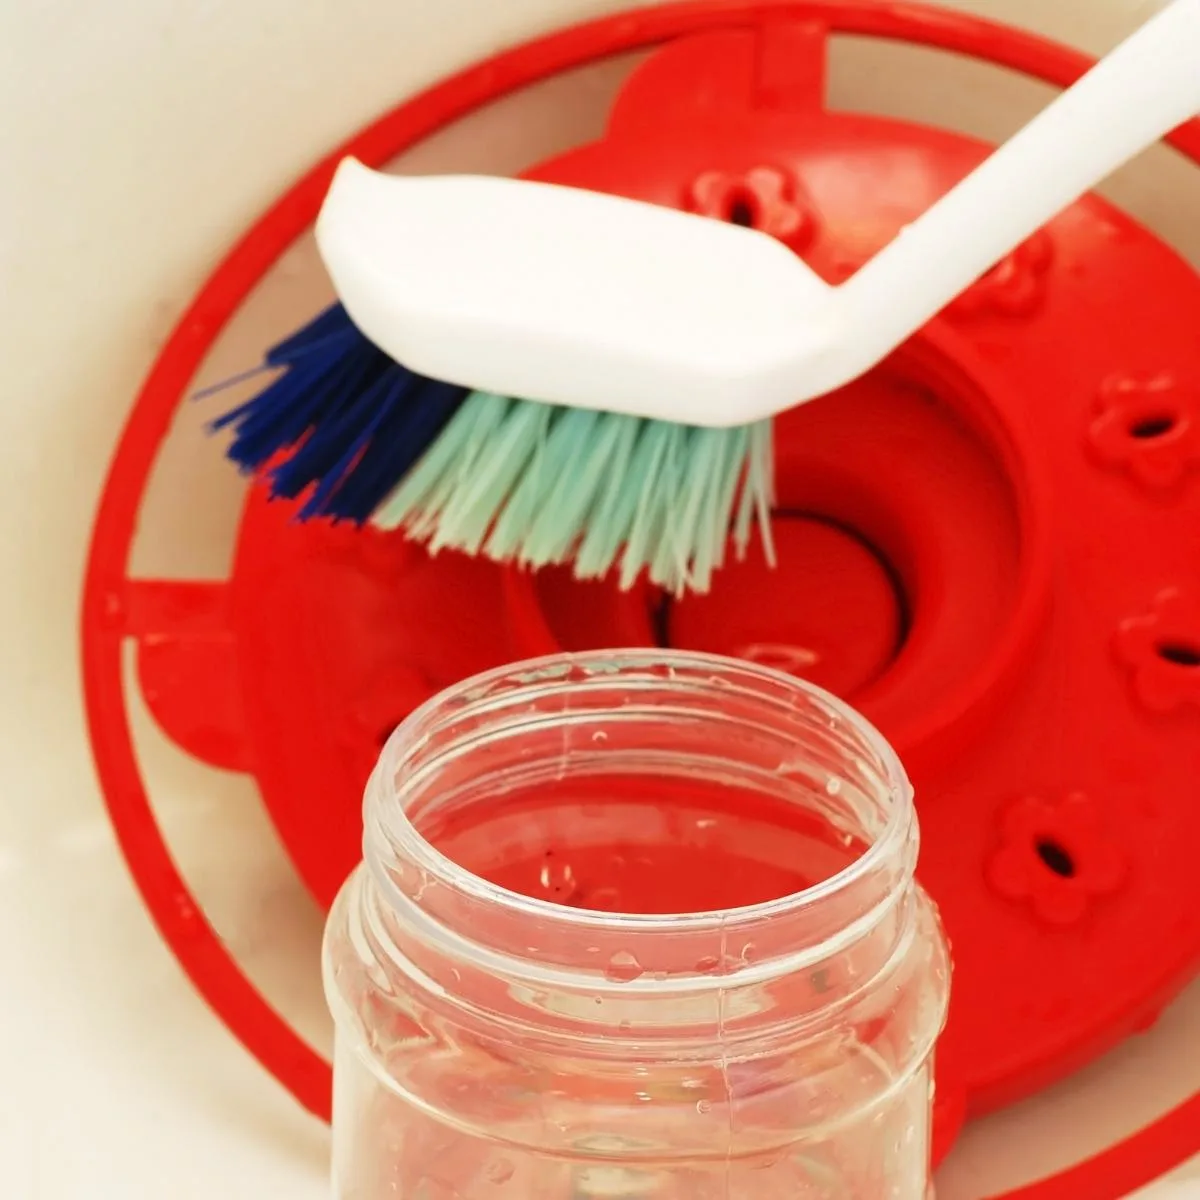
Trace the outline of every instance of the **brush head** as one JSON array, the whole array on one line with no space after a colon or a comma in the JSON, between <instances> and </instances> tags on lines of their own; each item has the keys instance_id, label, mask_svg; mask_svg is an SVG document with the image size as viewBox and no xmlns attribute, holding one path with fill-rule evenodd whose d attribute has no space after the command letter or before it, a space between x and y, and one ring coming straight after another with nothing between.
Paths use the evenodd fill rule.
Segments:
<instances>
[{"instance_id":1,"label":"brush head","mask_svg":"<svg viewBox=\"0 0 1200 1200\"><path fill-rule=\"evenodd\" d=\"M761 231L645 202L593 191L521 179L477 176L404 177L375 172L348 158L339 165L315 227L318 247L338 295L361 330L396 360L431 376L485 391L561 405L712 427L727 427L764 419L828 389L831 336L843 327L838 318L837 294L785 245Z\"/></svg>"},{"instance_id":2,"label":"brush head","mask_svg":"<svg viewBox=\"0 0 1200 1200\"><path fill-rule=\"evenodd\" d=\"M301 500L300 518L326 517L400 530L435 551L448 548L533 568L569 562L578 578L616 577L620 587L631 588L641 575L670 592L705 591L731 545L741 555L758 524L771 557L768 520L772 496L771 422L717 429L544 404L465 389L423 377L398 364L363 335L342 305L335 304L268 352L263 366L282 371L254 397L214 423L235 433L227 454L247 471L265 473L272 495Z\"/></svg>"}]
</instances>

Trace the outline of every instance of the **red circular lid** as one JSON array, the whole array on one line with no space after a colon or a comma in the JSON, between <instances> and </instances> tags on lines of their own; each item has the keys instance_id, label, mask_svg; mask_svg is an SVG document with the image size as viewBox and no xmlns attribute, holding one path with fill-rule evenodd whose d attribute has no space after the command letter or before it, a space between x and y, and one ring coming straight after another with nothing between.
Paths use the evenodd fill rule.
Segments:
<instances>
[{"instance_id":1,"label":"red circular lid","mask_svg":"<svg viewBox=\"0 0 1200 1200\"><path fill-rule=\"evenodd\" d=\"M148 904L200 988L268 1066L316 1110L327 1104L328 1073L233 967L188 897L153 824L131 752L119 671L122 642L133 638L144 697L163 728L192 754L255 775L282 840L315 896L325 906L359 855L361 787L383 736L417 703L463 674L546 649L660 642L753 655L830 684L869 715L897 747L915 780L923 831L922 878L942 909L957 961L950 1023L939 1053L939 1138L943 1150L964 1117L1015 1099L1084 1063L1154 1016L1200 963L1200 885L1190 848L1200 842L1200 808L1193 803L1200 752L1200 343L1194 335L1200 280L1179 258L1115 208L1090 197L1058 217L874 373L778 421L778 569L768 572L759 550L718 577L711 595L672 602L644 587L625 593L552 570L532 576L447 554L433 559L389 534L293 523L290 509L250 492L228 585L126 579L126 555L148 470L172 413L212 337L261 273L313 218L339 150L287 196L227 259L169 342L133 414L98 515L85 600L85 675L94 744L113 818ZM949 13L849 2L745 7L730 1L612 18L539 41L447 82L385 118L345 148L374 165L483 99L592 57L676 37L630 76L602 138L541 166L535 175L752 222L782 238L830 279L847 274L987 153L970 140L910 124L823 109L824 43L829 30L902 38L974 54L1064 85L1084 61L1027 36ZM1103 1157L1027 1193L1084 1196L1091 1178L1129 1189L1200 1147L1196 1100ZM1200 131L1189 127L1175 143L1200 159Z\"/></svg>"}]
</instances>

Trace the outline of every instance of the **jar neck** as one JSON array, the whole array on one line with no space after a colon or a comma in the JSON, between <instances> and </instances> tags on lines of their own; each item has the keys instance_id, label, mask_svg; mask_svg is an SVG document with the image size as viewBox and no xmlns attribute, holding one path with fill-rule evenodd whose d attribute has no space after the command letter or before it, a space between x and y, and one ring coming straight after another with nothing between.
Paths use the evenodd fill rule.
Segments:
<instances>
[{"instance_id":1,"label":"jar neck","mask_svg":"<svg viewBox=\"0 0 1200 1200\"><path fill-rule=\"evenodd\" d=\"M486 674L443 694L412 715L389 740L367 790L364 856L375 893L372 940L406 975L457 1004L567 1032L622 1023L642 1035L757 1036L778 1022L819 1021L856 997L898 959L912 930L917 831L909 784L891 749L869 725L834 698L787 676L713 656L631 650L556 657ZM517 893L470 872L438 850L428 832L494 804L497 797L566 780L618 807L638 803L620 794L623 781L640 776L681 790L716 780L739 795L790 806L859 854L808 889L744 907L664 915L599 911ZM644 805L644 837L662 837L654 808ZM746 833L769 847L772 828ZM489 837L521 836L493 825Z\"/></svg>"}]
</instances>

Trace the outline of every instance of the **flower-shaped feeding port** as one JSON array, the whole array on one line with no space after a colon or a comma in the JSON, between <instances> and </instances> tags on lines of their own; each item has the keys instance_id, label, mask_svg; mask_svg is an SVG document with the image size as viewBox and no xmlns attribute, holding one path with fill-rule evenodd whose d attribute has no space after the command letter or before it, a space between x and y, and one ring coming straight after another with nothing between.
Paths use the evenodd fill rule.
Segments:
<instances>
[{"instance_id":1,"label":"flower-shaped feeding port","mask_svg":"<svg viewBox=\"0 0 1200 1200\"><path fill-rule=\"evenodd\" d=\"M1140 486L1161 490L1177 486L1190 471L1200 471L1200 389L1181 384L1172 374L1166 372L1147 378L1112 376L1100 386L1095 415L1087 428L1088 447L1099 464L1127 472Z\"/></svg>"},{"instance_id":2,"label":"flower-shaped feeding port","mask_svg":"<svg viewBox=\"0 0 1200 1200\"><path fill-rule=\"evenodd\" d=\"M946 310L952 316L966 318L990 315L1013 318L1024 318L1032 315L1040 306L1046 290L1047 276L1054 259L1053 243L1046 230L1039 230L994 266L951 303Z\"/></svg>"},{"instance_id":3,"label":"flower-shaped feeding port","mask_svg":"<svg viewBox=\"0 0 1200 1200\"><path fill-rule=\"evenodd\" d=\"M986 873L991 888L1008 899L1028 904L1038 918L1048 924L1064 926L1079 922L1097 899L1118 890L1126 878L1127 864L1120 845L1106 826L1098 805L1084 793L1072 793L1061 799L1049 800L1035 795L1022 798L1009 805L1001 814L999 844L987 862Z\"/></svg>"},{"instance_id":4,"label":"flower-shaped feeding port","mask_svg":"<svg viewBox=\"0 0 1200 1200\"><path fill-rule=\"evenodd\" d=\"M1162 591L1156 598L1149 611L1122 622L1114 639L1114 651L1117 658L1129 671L1132 689L1139 702L1151 711L1167 713L1189 705L1200 709L1200 597L1173 588Z\"/></svg>"},{"instance_id":5,"label":"flower-shaped feeding port","mask_svg":"<svg viewBox=\"0 0 1200 1200\"><path fill-rule=\"evenodd\" d=\"M815 229L815 220L809 208L801 199L797 185L791 174L775 166L758 166L744 172L706 171L691 183L688 194L688 209L698 214L756 229L780 240L796 251L802 250L811 240Z\"/></svg>"}]
</instances>

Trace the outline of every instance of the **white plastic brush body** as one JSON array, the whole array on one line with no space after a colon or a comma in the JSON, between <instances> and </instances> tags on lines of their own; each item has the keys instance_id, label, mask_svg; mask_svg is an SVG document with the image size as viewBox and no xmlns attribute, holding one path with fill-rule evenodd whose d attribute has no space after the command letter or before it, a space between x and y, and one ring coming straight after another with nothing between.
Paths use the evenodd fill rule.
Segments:
<instances>
[{"instance_id":1,"label":"white plastic brush body","mask_svg":"<svg viewBox=\"0 0 1200 1200\"><path fill-rule=\"evenodd\" d=\"M354 322L380 349L413 371L483 392L694 425L725 427L755 422L834 389L869 370L999 260L1070 203L1146 147L1200 111L1200 0L1173 0L841 285L827 284L782 244L757 231L637 201L529 181L469 176L409 178L378 174L349 159L338 170L317 225L318 245L339 296Z\"/></svg>"}]
</instances>

